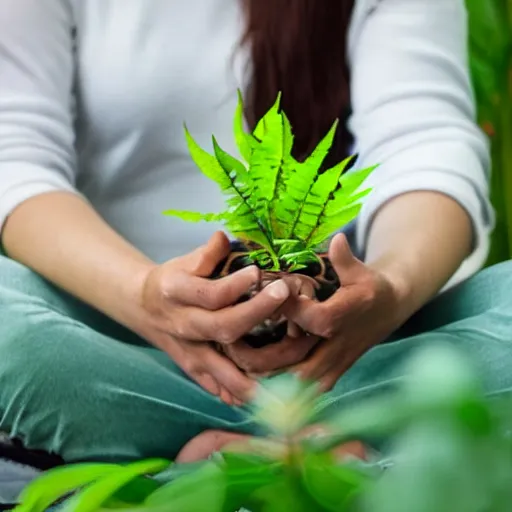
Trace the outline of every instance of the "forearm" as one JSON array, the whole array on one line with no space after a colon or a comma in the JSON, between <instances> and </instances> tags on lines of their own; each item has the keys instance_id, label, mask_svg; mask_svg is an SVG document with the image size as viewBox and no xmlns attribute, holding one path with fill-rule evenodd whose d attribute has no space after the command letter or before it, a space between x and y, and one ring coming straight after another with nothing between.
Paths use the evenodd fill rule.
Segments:
<instances>
[{"instance_id":1,"label":"forearm","mask_svg":"<svg viewBox=\"0 0 512 512\"><path fill-rule=\"evenodd\" d=\"M128 327L134 328L138 318L138 294L143 280L153 263L111 229L87 203L73 194L57 192L37 196L21 204L9 217L2 233L3 246L9 256L31 268L52 282Z\"/></svg>"},{"instance_id":2,"label":"forearm","mask_svg":"<svg viewBox=\"0 0 512 512\"><path fill-rule=\"evenodd\" d=\"M403 316L408 317L421 307L439 291L470 253L472 241L472 230L470 218L464 209L454 200L442 194L434 192L416 192L405 194L396 198L388 203L377 213L370 230L365 261L372 267L383 272L397 285L403 298L404 309Z\"/></svg>"}]
</instances>

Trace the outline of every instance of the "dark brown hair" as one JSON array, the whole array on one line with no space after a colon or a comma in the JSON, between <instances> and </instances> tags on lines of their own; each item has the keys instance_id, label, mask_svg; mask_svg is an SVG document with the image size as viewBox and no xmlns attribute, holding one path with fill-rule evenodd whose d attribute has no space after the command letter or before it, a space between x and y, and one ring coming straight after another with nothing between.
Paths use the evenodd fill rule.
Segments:
<instances>
[{"instance_id":1,"label":"dark brown hair","mask_svg":"<svg viewBox=\"0 0 512 512\"><path fill-rule=\"evenodd\" d=\"M350 105L349 71L346 60L346 41L354 0L244 0L247 22L244 43L249 45L252 57L252 76L246 96L246 116L250 126L254 127L255 122L264 115L277 98L278 92L282 92L282 107L290 120L295 136L294 154L299 160L307 155L327 132L336 118L340 118L340 123L333 148L326 164L330 165L346 155L351 138L345 124Z\"/></svg>"}]
</instances>

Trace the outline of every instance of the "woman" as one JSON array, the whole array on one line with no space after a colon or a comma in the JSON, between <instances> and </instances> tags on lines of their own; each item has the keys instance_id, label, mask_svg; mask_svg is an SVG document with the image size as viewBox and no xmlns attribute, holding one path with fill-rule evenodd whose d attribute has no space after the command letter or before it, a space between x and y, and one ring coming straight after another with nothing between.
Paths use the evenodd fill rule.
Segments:
<instances>
[{"instance_id":1,"label":"woman","mask_svg":"<svg viewBox=\"0 0 512 512\"><path fill-rule=\"evenodd\" d=\"M173 457L191 438L205 431L255 432L241 405L254 391L255 381L210 346L211 339L234 347L232 359L253 362L248 370L261 372L291 366L305 377L317 378L339 403L388 386L387 375L416 346L444 339L459 343L492 370L491 391L509 387L509 372L499 372L512 361L506 325L510 320L510 266L489 270L434 302L413 324L427 333L377 346L448 284L454 285L474 273L485 259L492 220L487 184L489 165L486 143L474 122L474 110L466 62L466 30L463 0L292 0L193 0L170 2L163 0L2 0L0 9L0 214L5 257L0 264L0 428L30 447L58 453L66 460L105 459L127 460L155 455ZM360 165L382 163L371 182L375 189L357 221L353 255L343 234L333 239L330 255L345 286L328 302L319 306L298 298L288 284L280 281L246 304L230 306L258 277L252 268L212 283L205 279L229 250L226 237L202 225L192 227L159 215L166 208L220 209L222 198L191 164L181 132L184 120L202 145L214 132L223 146L232 151L231 119L238 86L245 90L249 126L263 114L281 89L284 107L296 131L296 157L306 154L336 118L350 107L352 114L346 128L341 129L331 159L340 159L354 139ZM290 340L279 346L248 354L235 343L245 331L281 308L306 331L327 338L312 349L313 337ZM218 434L199 438L205 455L231 437Z\"/></svg>"}]
</instances>

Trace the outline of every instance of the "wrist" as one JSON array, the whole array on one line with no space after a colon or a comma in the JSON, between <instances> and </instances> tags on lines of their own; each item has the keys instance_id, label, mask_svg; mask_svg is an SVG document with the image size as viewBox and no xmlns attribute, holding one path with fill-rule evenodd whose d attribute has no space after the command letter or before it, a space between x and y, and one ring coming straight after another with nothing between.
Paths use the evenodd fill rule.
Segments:
<instances>
[{"instance_id":1,"label":"wrist","mask_svg":"<svg viewBox=\"0 0 512 512\"><path fill-rule=\"evenodd\" d=\"M149 275L158 265L148 260L139 262L133 267L130 273L130 278L123 281L120 293L120 301L119 316L116 320L143 337L146 330L147 330L148 316L144 306L143 295L147 280Z\"/></svg>"},{"instance_id":2,"label":"wrist","mask_svg":"<svg viewBox=\"0 0 512 512\"><path fill-rule=\"evenodd\" d=\"M423 304L415 288L413 279L405 265L394 257L392 256L388 258L383 258L370 264L369 267L378 272L384 278L391 288L394 299L396 324L401 324L416 312Z\"/></svg>"}]
</instances>

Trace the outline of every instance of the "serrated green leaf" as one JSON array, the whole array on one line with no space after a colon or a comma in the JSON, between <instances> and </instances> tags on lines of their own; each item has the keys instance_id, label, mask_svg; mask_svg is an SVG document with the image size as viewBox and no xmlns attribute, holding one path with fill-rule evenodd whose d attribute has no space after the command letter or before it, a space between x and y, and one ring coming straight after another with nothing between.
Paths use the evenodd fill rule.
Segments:
<instances>
[{"instance_id":1,"label":"serrated green leaf","mask_svg":"<svg viewBox=\"0 0 512 512\"><path fill-rule=\"evenodd\" d=\"M275 103L262 119L260 124L260 128L255 131L258 141L253 145L249 169L249 173L254 185L254 197L257 211L260 216L268 216L270 212L270 206L276 197L277 193L278 184L282 170L284 151L284 139L283 118L279 111L280 99L280 95Z\"/></svg>"},{"instance_id":2,"label":"serrated green leaf","mask_svg":"<svg viewBox=\"0 0 512 512\"><path fill-rule=\"evenodd\" d=\"M255 190L255 185L251 177L242 163L222 149L213 136L214 157L201 149L186 130L188 145L194 160L203 173L218 183L221 189L227 196L226 203L230 209L218 214L191 212L175 210L167 210L164 214L175 216L190 222L209 221L222 221L227 229L237 238L257 243L268 250L275 263L277 262L267 230L268 217L264 215L264 204L257 212L257 204L258 194Z\"/></svg>"},{"instance_id":3,"label":"serrated green leaf","mask_svg":"<svg viewBox=\"0 0 512 512\"><path fill-rule=\"evenodd\" d=\"M297 203L293 201L288 193L288 184L296 169L299 164L292 155L294 137L289 119L284 112L281 112L283 135L282 145L283 143L282 159L279 170L277 174L273 198L270 204L270 217L273 236L279 238L286 237L289 227L289 223L293 221L293 210L297 208Z\"/></svg>"},{"instance_id":4,"label":"serrated green leaf","mask_svg":"<svg viewBox=\"0 0 512 512\"><path fill-rule=\"evenodd\" d=\"M169 467L170 461L163 459L153 459L132 463L106 475L89 486L65 503L62 508L62 512L97 512L100 507L108 500L114 496L118 491L131 482L144 475L153 474L163 471Z\"/></svg>"},{"instance_id":5,"label":"serrated green leaf","mask_svg":"<svg viewBox=\"0 0 512 512\"><path fill-rule=\"evenodd\" d=\"M47 472L37 478L25 488L20 495L19 499L20 503L15 509L16 512L43 512L55 502L64 497L71 492L76 490L92 482L120 469L121 466L114 464L84 463L60 467Z\"/></svg>"},{"instance_id":6,"label":"serrated green leaf","mask_svg":"<svg viewBox=\"0 0 512 512\"><path fill-rule=\"evenodd\" d=\"M320 225L316 228L309 241L310 246L315 247L319 245L331 236L337 232L344 226L356 219L362 207L362 204L355 204L344 209L339 212L328 217L324 217Z\"/></svg>"},{"instance_id":7,"label":"serrated green leaf","mask_svg":"<svg viewBox=\"0 0 512 512\"><path fill-rule=\"evenodd\" d=\"M252 192L253 184L251 179L244 164L222 149L214 136L212 139L215 157L222 168L231 178L231 183L239 183L248 189L248 193Z\"/></svg>"},{"instance_id":8,"label":"serrated green leaf","mask_svg":"<svg viewBox=\"0 0 512 512\"><path fill-rule=\"evenodd\" d=\"M183 210L174 210L170 209L163 212L164 215L177 217L185 221L194 223L203 221L208 222L219 222L225 220L226 214L224 213L217 214L211 213L205 213L195 212Z\"/></svg>"},{"instance_id":9,"label":"serrated green leaf","mask_svg":"<svg viewBox=\"0 0 512 512\"><path fill-rule=\"evenodd\" d=\"M221 166L215 157L200 147L185 126L184 129L187 143L191 157L197 166L205 176L218 184L222 191L229 190L232 186L232 181Z\"/></svg>"},{"instance_id":10,"label":"serrated green leaf","mask_svg":"<svg viewBox=\"0 0 512 512\"><path fill-rule=\"evenodd\" d=\"M337 165L327 170L322 174L318 176L299 211L298 218L293 231L293 235L303 241L309 246L316 230L322 222L322 218L328 205L330 200L334 197L334 193L338 187L342 174L348 165L353 160L350 156Z\"/></svg>"},{"instance_id":11,"label":"serrated green leaf","mask_svg":"<svg viewBox=\"0 0 512 512\"><path fill-rule=\"evenodd\" d=\"M330 222L332 217L349 209L355 207L359 210L362 206L361 200L369 194L371 193L372 189L364 189L364 190L346 197L340 194L339 197L336 192L333 198L326 207L322 220L321 225L325 222ZM337 228L338 230L344 225L340 224Z\"/></svg>"},{"instance_id":12,"label":"serrated green leaf","mask_svg":"<svg viewBox=\"0 0 512 512\"><path fill-rule=\"evenodd\" d=\"M277 230L280 237L287 238L291 238L298 223L302 207L310 193L324 161L333 143L335 133L339 122L337 120L326 135L320 142L311 154L304 162L300 163L293 159L287 160L287 165L284 166L281 179L282 185L278 187L278 195L275 205L275 217L279 226Z\"/></svg>"},{"instance_id":13,"label":"serrated green leaf","mask_svg":"<svg viewBox=\"0 0 512 512\"><path fill-rule=\"evenodd\" d=\"M340 192L348 196L350 196L357 191L374 170L378 168L378 164L370 167L362 169L352 170L342 175L339 181L340 185L341 185Z\"/></svg>"},{"instance_id":14,"label":"serrated green leaf","mask_svg":"<svg viewBox=\"0 0 512 512\"><path fill-rule=\"evenodd\" d=\"M214 137L213 142L215 155L219 163L225 171L231 178L233 187L237 192L233 199L238 207L245 205L247 207L243 214L245 217L252 216L251 225L258 225L263 234L270 233L270 222L267 201L262 201L261 192L258 188L258 183L254 180L254 176L250 175L243 164L220 148ZM240 216L240 210L238 210L235 215ZM268 240L267 245L270 245Z\"/></svg>"},{"instance_id":15,"label":"serrated green leaf","mask_svg":"<svg viewBox=\"0 0 512 512\"><path fill-rule=\"evenodd\" d=\"M246 132L244 126L244 108L242 95L240 90L238 90L238 101L233 124L235 139L240 154L245 161L249 162L251 159L253 139L252 135Z\"/></svg>"},{"instance_id":16,"label":"serrated green leaf","mask_svg":"<svg viewBox=\"0 0 512 512\"><path fill-rule=\"evenodd\" d=\"M276 120L276 116L279 116L279 110L282 96L279 92L277 98L274 104L267 112L258 122L253 132L253 136L258 140L261 141L265 136L268 131L269 126L268 125L270 121L273 124Z\"/></svg>"}]
</instances>

